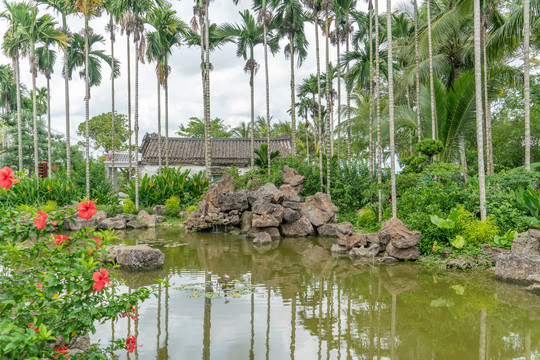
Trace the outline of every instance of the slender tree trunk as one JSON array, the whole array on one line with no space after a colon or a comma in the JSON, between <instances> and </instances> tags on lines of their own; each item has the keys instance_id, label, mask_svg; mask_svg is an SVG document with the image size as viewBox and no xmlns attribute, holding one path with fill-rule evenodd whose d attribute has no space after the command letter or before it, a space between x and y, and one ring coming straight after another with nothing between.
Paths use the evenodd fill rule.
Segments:
<instances>
[{"instance_id":1,"label":"slender tree trunk","mask_svg":"<svg viewBox=\"0 0 540 360\"><path fill-rule=\"evenodd\" d=\"M16 92L17 114L17 122L18 144L18 153L19 171L24 171L23 164L22 139L22 128L21 105L21 93L20 74L19 57L18 52L14 58L15 77L16 87Z\"/></svg>"},{"instance_id":2,"label":"slender tree trunk","mask_svg":"<svg viewBox=\"0 0 540 360\"><path fill-rule=\"evenodd\" d=\"M135 149L135 206L138 211L139 209L139 174L138 153L139 149L138 144L139 120L139 48L142 34L140 34L139 37L135 43L135 107L134 121Z\"/></svg>"},{"instance_id":3,"label":"slender tree trunk","mask_svg":"<svg viewBox=\"0 0 540 360\"><path fill-rule=\"evenodd\" d=\"M369 40L369 145L368 143L369 148L368 165L370 180L372 177L374 172L375 164L375 159L373 141L373 107L374 103L373 94L373 46L373 31L372 27L373 19L373 8L369 12L369 30L368 34Z\"/></svg>"},{"instance_id":4,"label":"slender tree trunk","mask_svg":"<svg viewBox=\"0 0 540 360\"><path fill-rule=\"evenodd\" d=\"M319 54L320 50L319 47L318 24L318 12L316 9L314 12L315 22L315 27L316 51L317 77L317 85L318 97L317 101L318 109L318 130L319 136L318 140L319 162L320 184L320 191L323 192L323 170L322 151L323 153L322 144L322 116L321 95L320 72L320 58Z\"/></svg>"},{"instance_id":5,"label":"slender tree trunk","mask_svg":"<svg viewBox=\"0 0 540 360\"><path fill-rule=\"evenodd\" d=\"M254 125L255 127L254 118L254 111L255 113L254 104L254 71L253 52L253 48L251 48L251 53L250 76L250 90L251 106L250 139L250 162L252 170L255 166L254 159Z\"/></svg>"},{"instance_id":6,"label":"slender tree trunk","mask_svg":"<svg viewBox=\"0 0 540 360\"><path fill-rule=\"evenodd\" d=\"M211 120L210 113L210 78L209 74L210 70L210 59L209 36L209 28L210 24L209 19L209 12L208 2L206 2L205 11L205 53L206 51L205 70L206 93L205 112L205 165L207 178L210 183L212 178L211 167L211 144L210 140L211 136L211 129L210 124Z\"/></svg>"},{"instance_id":7,"label":"slender tree trunk","mask_svg":"<svg viewBox=\"0 0 540 360\"><path fill-rule=\"evenodd\" d=\"M488 76L487 47L486 43L487 39L487 23L485 18L486 16L485 13L482 17L482 43L483 61L483 65L484 99L485 108L484 117L485 126L486 156L487 174L494 174L493 153L492 140L491 125L491 121L490 104L488 96Z\"/></svg>"},{"instance_id":8,"label":"slender tree trunk","mask_svg":"<svg viewBox=\"0 0 540 360\"><path fill-rule=\"evenodd\" d=\"M481 44L480 5L480 1L474 1L474 53L475 85L476 107L476 131L478 155L478 174L479 184L480 206L481 221L486 220L486 212L485 201L486 197L485 190L485 173L484 164L483 141L483 130L482 107L482 89L481 66Z\"/></svg>"},{"instance_id":9,"label":"slender tree trunk","mask_svg":"<svg viewBox=\"0 0 540 360\"><path fill-rule=\"evenodd\" d=\"M115 65L114 50L114 43L115 39L114 28L113 16L111 12L110 17L110 25L111 37L110 35L111 43L111 116L112 128L111 135L112 141L111 168L111 172L113 189L116 191L117 188L115 172L115 152L116 148L115 143L115 85L114 81L115 77L114 69Z\"/></svg>"},{"instance_id":10,"label":"slender tree trunk","mask_svg":"<svg viewBox=\"0 0 540 360\"><path fill-rule=\"evenodd\" d=\"M293 35L289 35L290 56L291 76L291 122L292 152L293 156L297 156L297 148L296 139L297 135L296 122L295 99L295 83L294 60L294 50Z\"/></svg>"},{"instance_id":11,"label":"slender tree trunk","mask_svg":"<svg viewBox=\"0 0 540 360\"><path fill-rule=\"evenodd\" d=\"M325 24L326 34L325 40L326 48L326 57L325 55L326 63L326 93L327 107L326 130L327 134L326 139L326 147L327 155L326 159L327 173L327 194L330 194L331 186L331 169L330 165L332 153L331 148L331 137L332 135L330 123L330 115L332 111L331 103L332 103L330 88L331 89L330 77L329 60L329 10L327 5L325 12L325 18L326 26Z\"/></svg>"},{"instance_id":12,"label":"slender tree trunk","mask_svg":"<svg viewBox=\"0 0 540 360\"><path fill-rule=\"evenodd\" d=\"M157 80L157 98L158 106L157 104L158 134L158 174L161 175L162 169L162 151L161 130L161 100L160 77L159 73L156 74Z\"/></svg>"},{"instance_id":13,"label":"slender tree trunk","mask_svg":"<svg viewBox=\"0 0 540 360\"><path fill-rule=\"evenodd\" d=\"M337 57L337 67L338 97L338 104L337 108L338 108L337 114L338 118L338 144L337 148L338 158L338 163L341 158L341 78L340 55L340 44L341 36L339 26L336 20L337 47L336 51Z\"/></svg>"},{"instance_id":14,"label":"slender tree trunk","mask_svg":"<svg viewBox=\"0 0 540 360\"><path fill-rule=\"evenodd\" d=\"M165 143L165 165L167 169L169 166L169 114L168 107L169 103L168 96L168 74L166 74L165 77L165 110L165 136L166 134Z\"/></svg>"},{"instance_id":15,"label":"slender tree trunk","mask_svg":"<svg viewBox=\"0 0 540 360\"><path fill-rule=\"evenodd\" d=\"M416 82L416 106L417 128L417 139L419 143L422 139L422 131L420 113L420 87L419 56L419 51L418 28L418 9L417 0L414 0L414 29L415 51L415 58L416 68L415 72Z\"/></svg>"},{"instance_id":16,"label":"slender tree trunk","mask_svg":"<svg viewBox=\"0 0 540 360\"><path fill-rule=\"evenodd\" d=\"M347 161L350 165L351 159L351 123L350 118L351 110L350 112L351 91L348 85L346 89L347 95L347 100L346 98L347 104ZM346 44L346 53L350 52L349 51L350 35L347 30ZM349 62L347 62L346 74L345 83L348 84L348 79L350 68ZM347 17L347 29L349 28L349 15L348 11L346 15Z\"/></svg>"},{"instance_id":17,"label":"slender tree trunk","mask_svg":"<svg viewBox=\"0 0 540 360\"><path fill-rule=\"evenodd\" d=\"M266 13L265 14L264 22L263 24L264 40L263 38L264 46L264 57L265 75L266 97L266 111L267 133L268 154L267 158L268 166L268 174L271 175L271 156L272 150L270 140L270 130L271 132L270 123L270 110L269 79L268 56L268 52L267 41L268 31L266 21ZM262 11L266 12L266 6L265 5Z\"/></svg>"},{"instance_id":18,"label":"slender tree trunk","mask_svg":"<svg viewBox=\"0 0 540 360\"><path fill-rule=\"evenodd\" d=\"M377 163L378 195L378 218L379 222L382 221L382 188L381 190L382 182L382 154L381 131L381 115L380 92L380 68L379 45L379 20L378 1L375 1L375 73L375 88L376 105L377 127Z\"/></svg>"},{"instance_id":19,"label":"slender tree trunk","mask_svg":"<svg viewBox=\"0 0 540 360\"><path fill-rule=\"evenodd\" d=\"M130 37L128 32L127 37L127 79L128 101L128 130L129 134L128 147L128 159L129 163L128 168L128 176L131 180L132 172L132 119L131 108L132 110L131 101L131 72L130 49Z\"/></svg>"},{"instance_id":20,"label":"slender tree trunk","mask_svg":"<svg viewBox=\"0 0 540 360\"><path fill-rule=\"evenodd\" d=\"M465 145L464 136L462 133L459 137L459 145L460 161L463 168L463 174L465 182L468 182L469 179L467 161L466 156Z\"/></svg>"},{"instance_id":21,"label":"slender tree trunk","mask_svg":"<svg viewBox=\"0 0 540 360\"><path fill-rule=\"evenodd\" d=\"M35 176L39 176L38 169L39 156L38 149L38 144L37 121L37 109L36 88L37 66L37 60L35 52L35 45L33 42L31 45L31 53L30 62L32 77L32 95L33 117L33 129L34 151L34 166Z\"/></svg>"},{"instance_id":22,"label":"slender tree trunk","mask_svg":"<svg viewBox=\"0 0 540 360\"><path fill-rule=\"evenodd\" d=\"M433 59L432 45L431 26L430 1L430 0L426 1L427 8L428 44L428 49L430 81L430 88L431 110L432 137L432 139L436 140L438 139L437 126L435 106L434 85Z\"/></svg>"},{"instance_id":23,"label":"slender tree trunk","mask_svg":"<svg viewBox=\"0 0 540 360\"><path fill-rule=\"evenodd\" d=\"M531 147L530 120L530 61L529 57L530 35L530 0L524 0L523 4L524 10L524 17L523 21L524 33L524 49L523 53L524 71L524 109L525 131L525 169L530 172L531 168L531 157L530 153Z\"/></svg>"},{"instance_id":24,"label":"slender tree trunk","mask_svg":"<svg viewBox=\"0 0 540 360\"><path fill-rule=\"evenodd\" d=\"M63 47L64 57L64 64L63 62L64 70L64 78L65 100L66 130L66 173L68 178L72 177L71 176L71 164L70 125L70 108L69 91L68 66L68 52L67 47ZM62 12L62 24L63 32L67 34L67 23L66 14Z\"/></svg>"},{"instance_id":25,"label":"slender tree trunk","mask_svg":"<svg viewBox=\"0 0 540 360\"><path fill-rule=\"evenodd\" d=\"M51 106L50 99L50 77L51 76L47 75L47 129L48 133L47 140L48 146L47 150L48 156L48 176L52 178L52 165L51 144L51 121L50 104Z\"/></svg>"},{"instance_id":26,"label":"slender tree trunk","mask_svg":"<svg viewBox=\"0 0 540 360\"><path fill-rule=\"evenodd\" d=\"M394 105L393 72L393 55L392 32L392 23L391 0L387 0L387 29L388 63L388 77L389 119L390 154L391 172L391 187L392 209L392 216L397 219L397 197L395 167L395 150L394 117Z\"/></svg>"},{"instance_id":27,"label":"slender tree trunk","mask_svg":"<svg viewBox=\"0 0 540 360\"><path fill-rule=\"evenodd\" d=\"M86 160L86 196L89 200L90 196L90 161L89 138L89 104L90 94L89 71L89 39L88 35L89 31L88 22L88 17L85 17L85 36L84 34L85 40L84 50L85 54L85 128L86 146L85 150Z\"/></svg>"},{"instance_id":28,"label":"slender tree trunk","mask_svg":"<svg viewBox=\"0 0 540 360\"><path fill-rule=\"evenodd\" d=\"M207 109L206 105L207 99L207 90L206 73L207 69L205 57L205 43L204 38L206 35L205 26L206 28L206 23L204 20L202 13L200 13L199 18L199 22L201 26L201 45L200 43L201 51L201 71L203 91L203 106L205 129L205 169L207 178L209 178L210 167L208 158L209 154L209 147L206 140L210 138L210 128L207 124Z\"/></svg>"},{"instance_id":29,"label":"slender tree trunk","mask_svg":"<svg viewBox=\"0 0 540 360\"><path fill-rule=\"evenodd\" d=\"M307 163L310 164L310 159L309 142L308 123L308 116L307 111L306 109L305 116L305 127L306 145L306 155Z\"/></svg>"}]
</instances>

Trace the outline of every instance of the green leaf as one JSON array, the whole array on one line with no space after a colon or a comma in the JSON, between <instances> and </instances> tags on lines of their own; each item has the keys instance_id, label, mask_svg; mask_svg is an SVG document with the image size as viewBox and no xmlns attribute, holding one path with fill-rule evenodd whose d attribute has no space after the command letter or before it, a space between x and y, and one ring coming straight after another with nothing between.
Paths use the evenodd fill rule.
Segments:
<instances>
[{"instance_id":1,"label":"green leaf","mask_svg":"<svg viewBox=\"0 0 540 360\"><path fill-rule=\"evenodd\" d=\"M13 324L10 320L6 319L0 324L0 334L4 334L8 333L12 329L14 325Z\"/></svg>"},{"instance_id":2,"label":"green leaf","mask_svg":"<svg viewBox=\"0 0 540 360\"><path fill-rule=\"evenodd\" d=\"M450 219L444 219L440 218L436 215L431 215L430 218L432 223L438 227L440 228L449 229L453 229L455 225L455 221L454 221Z\"/></svg>"},{"instance_id":3,"label":"green leaf","mask_svg":"<svg viewBox=\"0 0 540 360\"><path fill-rule=\"evenodd\" d=\"M462 235L457 235L455 239L451 242L452 246L458 249L462 249L465 244L465 240Z\"/></svg>"}]
</instances>

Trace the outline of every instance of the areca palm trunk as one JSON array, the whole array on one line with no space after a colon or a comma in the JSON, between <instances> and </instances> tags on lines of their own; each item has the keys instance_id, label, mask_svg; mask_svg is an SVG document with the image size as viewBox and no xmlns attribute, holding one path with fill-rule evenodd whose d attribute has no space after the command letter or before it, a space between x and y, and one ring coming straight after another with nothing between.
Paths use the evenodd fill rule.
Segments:
<instances>
[{"instance_id":1,"label":"areca palm trunk","mask_svg":"<svg viewBox=\"0 0 540 360\"><path fill-rule=\"evenodd\" d=\"M296 137L297 136L296 131L296 122L295 99L295 84L294 61L294 51L293 36L291 33L289 36L290 55L291 77L291 125L292 149L293 156L296 156L297 152Z\"/></svg>"},{"instance_id":2,"label":"areca palm trunk","mask_svg":"<svg viewBox=\"0 0 540 360\"><path fill-rule=\"evenodd\" d=\"M110 15L111 47L111 103L111 120L112 124L111 137L112 142L111 169L111 173L112 179L113 189L116 190L115 163L115 87L114 80L115 76L114 71L115 62L114 55L114 45L115 39L113 17L112 12Z\"/></svg>"},{"instance_id":3,"label":"areca palm trunk","mask_svg":"<svg viewBox=\"0 0 540 360\"><path fill-rule=\"evenodd\" d=\"M30 62L32 77L32 95L33 117L33 130L34 152L34 165L35 175L38 176L38 155L38 145L37 122L37 108L36 89L37 67L37 60L35 52L35 45L33 42L31 45L31 55Z\"/></svg>"},{"instance_id":4,"label":"areca palm trunk","mask_svg":"<svg viewBox=\"0 0 540 360\"><path fill-rule=\"evenodd\" d=\"M264 56L265 76L266 98L266 111L267 133L268 155L267 157L268 169L268 174L271 175L271 154L272 152L270 140L270 130L271 132L270 123L270 106L269 83L268 55L267 37L268 35L268 30L266 20L266 3L264 0L264 6L262 11L264 12L263 27L263 32L264 40L263 38L264 46Z\"/></svg>"},{"instance_id":5,"label":"areca palm trunk","mask_svg":"<svg viewBox=\"0 0 540 360\"><path fill-rule=\"evenodd\" d=\"M18 153L19 171L23 171L23 165L22 142L22 129L21 106L21 98L20 71L18 50L17 49L14 58L15 65L16 87L16 91L17 113L17 121L18 143Z\"/></svg>"},{"instance_id":6,"label":"areca palm trunk","mask_svg":"<svg viewBox=\"0 0 540 360\"><path fill-rule=\"evenodd\" d=\"M250 90L251 106L250 139L250 163L252 170L255 166L254 160L254 125L255 127L254 118L254 111L255 113L254 104L254 76L255 66L253 58L253 47L251 47L250 52L250 67L249 65L250 71Z\"/></svg>"},{"instance_id":7,"label":"areca palm trunk","mask_svg":"<svg viewBox=\"0 0 540 360\"><path fill-rule=\"evenodd\" d=\"M310 163L310 156L309 145L308 120L307 108L306 107L305 114L305 127L306 145L306 155L308 166Z\"/></svg>"},{"instance_id":8,"label":"areca palm trunk","mask_svg":"<svg viewBox=\"0 0 540 360\"><path fill-rule=\"evenodd\" d=\"M485 172L484 165L483 132L482 105L482 88L481 65L481 35L480 12L480 2L475 0L474 5L474 60L475 82L476 110L476 132L478 156L478 176L479 184L480 206L481 221L486 220L486 212L485 201L486 197L485 190Z\"/></svg>"},{"instance_id":9,"label":"areca palm trunk","mask_svg":"<svg viewBox=\"0 0 540 360\"><path fill-rule=\"evenodd\" d=\"M377 167L378 191L378 220L382 222L382 188L381 190L382 182L382 154L381 131L380 86L380 67L379 44L379 28L378 5L378 1L375 1L375 63L376 73L375 75L376 79L375 87L376 105L377 127L377 161L378 169Z\"/></svg>"},{"instance_id":10,"label":"areca palm trunk","mask_svg":"<svg viewBox=\"0 0 540 360\"><path fill-rule=\"evenodd\" d=\"M523 54L524 70L524 111L525 133L525 169L530 172L531 168L530 150L531 146L530 121L530 61L529 57L530 35L530 0L524 0L523 4L524 10L523 26L524 28L524 50Z\"/></svg>"},{"instance_id":11,"label":"areca palm trunk","mask_svg":"<svg viewBox=\"0 0 540 360\"><path fill-rule=\"evenodd\" d=\"M337 47L336 51L337 55L337 71L338 93L338 110L337 114L338 118L338 127L337 125L338 132L338 144L337 148L338 156L339 161L341 157L341 80L340 57L340 45L341 35L337 20L336 22Z\"/></svg>"},{"instance_id":12,"label":"areca palm trunk","mask_svg":"<svg viewBox=\"0 0 540 360\"><path fill-rule=\"evenodd\" d=\"M209 36L209 28L210 24L208 11L209 11L208 0L207 0L205 4L205 51L206 55L205 64L205 74L204 72L206 87L206 92L205 96L206 100L204 104L205 108L205 163L206 173L208 181L210 181L212 177L211 170L211 144L210 140L211 136L210 119L210 79L209 75L210 69L210 59Z\"/></svg>"},{"instance_id":13,"label":"areca palm trunk","mask_svg":"<svg viewBox=\"0 0 540 360\"><path fill-rule=\"evenodd\" d=\"M138 155L138 146L139 116L139 102L138 104L139 96L139 48L141 40L140 37L143 34L139 34L135 44L135 105L134 123L135 143L135 206L138 211L139 209L139 178Z\"/></svg>"},{"instance_id":14,"label":"areca palm trunk","mask_svg":"<svg viewBox=\"0 0 540 360\"><path fill-rule=\"evenodd\" d=\"M160 76L159 71L156 75L157 79L157 99L158 103L157 108L158 132L158 174L161 174L162 170L162 152L161 131L161 101Z\"/></svg>"},{"instance_id":15,"label":"areca palm trunk","mask_svg":"<svg viewBox=\"0 0 540 360\"><path fill-rule=\"evenodd\" d=\"M89 104L90 94L89 71L89 50L88 21L88 17L85 16L85 43L84 47L85 57L85 130L86 146L85 150L86 160L86 196L89 200L90 196L90 164L89 156L90 158L89 143Z\"/></svg>"},{"instance_id":16,"label":"areca palm trunk","mask_svg":"<svg viewBox=\"0 0 540 360\"><path fill-rule=\"evenodd\" d=\"M486 158L486 164L487 174L494 174L493 153L492 141L491 126L491 121L490 104L488 96L488 73L487 50L486 39L487 41L487 21L486 14L482 13L481 30L482 40L481 42L482 46L483 68L484 97L484 104L485 110L484 115L484 119Z\"/></svg>"},{"instance_id":17,"label":"areca palm trunk","mask_svg":"<svg viewBox=\"0 0 540 360\"><path fill-rule=\"evenodd\" d=\"M347 104L347 162L350 163L351 159L351 125L350 116L351 112L350 110L351 92L349 86L346 87L347 96L346 100ZM347 29L346 46L346 53L349 53L349 47L350 35ZM348 79L350 68L349 62L347 62L346 75L345 83L348 84ZM346 25L349 30L349 15L348 11L346 15L347 16L347 20Z\"/></svg>"},{"instance_id":18,"label":"areca palm trunk","mask_svg":"<svg viewBox=\"0 0 540 360\"><path fill-rule=\"evenodd\" d=\"M169 125L168 119L169 121L168 113L169 115L168 108L168 74L166 74L165 77L165 109L165 132L166 136L165 141L165 165L167 169L169 166L169 128L168 123Z\"/></svg>"},{"instance_id":19,"label":"areca palm trunk","mask_svg":"<svg viewBox=\"0 0 540 360\"><path fill-rule=\"evenodd\" d=\"M416 82L416 105L417 127L417 139L420 143L422 136L421 124L420 111L420 83L419 60L419 51L418 28L418 9L417 0L414 0L414 30L415 52L415 56L416 68L415 72Z\"/></svg>"},{"instance_id":20,"label":"areca palm trunk","mask_svg":"<svg viewBox=\"0 0 540 360\"><path fill-rule=\"evenodd\" d=\"M327 194L330 194L331 184L330 168L331 146L331 136L330 115L332 111L330 93L331 83L330 85L329 62L329 26L328 22L329 16L328 2L326 6L325 17L325 22L326 36L325 40L326 44L326 87L327 109L326 130L327 134L326 139L326 147L327 155L326 159L327 173Z\"/></svg>"},{"instance_id":21,"label":"areca palm trunk","mask_svg":"<svg viewBox=\"0 0 540 360\"><path fill-rule=\"evenodd\" d=\"M466 155L465 146L464 135L460 133L459 140L459 144L460 161L463 169L463 174L465 182L468 182L469 179L467 162Z\"/></svg>"},{"instance_id":22,"label":"areca palm trunk","mask_svg":"<svg viewBox=\"0 0 540 360\"><path fill-rule=\"evenodd\" d=\"M47 74L47 129L48 133L47 140L48 146L47 150L48 156L48 176L52 178L52 165L51 144L51 123L50 102L50 75Z\"/></svg>"},{"instance_id":23,"label":"areca palm trunk","mask_svg":"<svg viewBox=\"0 0 540 360\"><path fill-rule=\"evenodd\" d=\"M320 72L320 60L319 53L320 51L319 46L318 23L318 12L316 8L314 12L315 22L315 27L316 51L317 77L317 87L318 97L317 101L318 111L318 132L319 136L318 140L319 162L320 184L320 190L322 193L323 187L323 172L322 151L323 153L322 144L322 116L321 95Z\"/></svg>"},{"instance_id":24,"label":"areca palm trunk","mask_svg":"<svg viewBox=\"0 0 540 360\"><path fill-rule=\"evenodd\" d=\"M392 32L392 23L391 0L387 0L387 29L388 63L388 82L389 114L389 126L390 148L391 178L391 187L392 209L392 216L397 219L397 207L395 165L395 161L394 116L394 104L393 81L393 55Z\"/></svg>"},{"instance_id":25,"label":"areca palm trunk","mask_svg":"<svg viewBox=\"0 0 540 360\"><path fill-rule=\"evenodd\" d=\"M369 11L369 28L368 32L369 42L369 145L368 143L369 148L368 165L370 180L373 175L375 166L375 161L373 141L373 89L373 73L372 69L373 59L373 49L372 45L373 31L372 27L373 17L373 11L371 8Z\"/></svg>"},{"instance_id":26,"label":"areca palm trunk","mask_svg":"<svg viewBox=\"0 0 540 360\"><path fill-rule=\"evenodd\" d=\"M68 53L67 46L63 48L64 56L64 78L65 100L66 126L66 173L68 178L72 177L71 176L71 164L70 125L70 111L69 88L69 80L67 75L69 70L68 65ZM67 34L67 21L65 11L62 14L62 24L63 32Z\"/></svg>"},{"instance_id":27,"label":"areca palm trunk","mask_svg":"<svg viewBox=\"0 0 540 360\"><path fill-rule=\"evenodd\" d=\"M426 0L427 10L427 20L428 42L428 50L430 81L430 90L431 112L432 135L432 139L436 140L438 138L437 133L436 115L435 108L434 83L433 58L432 46L431 25L430 0Z\"/></svg>"},{"instance_id":28,"label":"areca palm trunk","mask_svg":"<svg viewBox=\"0 0 540 360\"><path fill-rule=\"evenodd\" d=\"M128 145L128 162L129 160L128 169L128 176L131 180L132 172L132 134L131 101L131 72L130 49L130 36L128 31L127 36L127 72L128 74L127 79L128 101L128 130L129 134Z\"/></svg>"}]
</instances>

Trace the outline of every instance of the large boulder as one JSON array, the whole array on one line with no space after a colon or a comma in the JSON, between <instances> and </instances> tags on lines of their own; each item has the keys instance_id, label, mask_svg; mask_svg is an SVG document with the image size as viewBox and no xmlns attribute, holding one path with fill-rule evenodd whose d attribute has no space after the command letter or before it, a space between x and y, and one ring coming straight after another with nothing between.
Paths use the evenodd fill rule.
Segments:
<instances>
[{"instance_id":1,"label":"large boulder","mask_svg":"<svg viewBox=\"0 0 540 360\"><path fill-rule=\"evenodd\" d=\"M267 183L261 187L255 192L254 196L256 200L259 200L264 199L274 204L280 203L282 201L283 197L283 193L277 189L277 187L272 183Z\"/></svg>"},{"instance_id":2,"label":"large boulder","mask_svg":"<svg viewBox=\"0 0 540 360\"><path fill-rule=\"evenodd\" d=\"M285 237L304 237L314 235L315 231L310 221L307 217L303 216L301 218L293 222L284 224L281 225L281 231Z\"/></svg>"},{"instance_id":3,"label":"large boulder","mask_svg":"<svg viewBox=\"0 0 540 360\"><path fill-rule=\"evenodd\" d=\"M291 209L291 208L284 207L283 216L283 222L286 223L291 223L298 220L300 217L301 216L299 211Z\"/></svg>"},{"instance_id":4,"label":"large boulder","mask_svg":"<svg viewBox=\"0 0 540 360\"><path fill-rule=\"evenodd\" d=\"M259 232L256 236L253 241L254 244L267 244L272 242L272 238L271 237L268 233L264 232Z\"/></svg>"},{"instance_id":5,"label":"large boulder","mask_svg":"<svg viewBox=\"0 0 540 360\"><path fill-rule=\"evenodd\" d=\"M525 234L522 234L513 241L511 249L512 253L524 254L533 255L540 255L540 231L532 229Z\"/></svg>"},{"instance_id":6,"label":"large boulder","mask_svg":"<svg viewBox=\"0 0 540 360\"><path fill-rule=\"evenodd\" d=\"M145 223L137 219L135 219L135 220L127 222L126 227L126 228L131 229L143 229L148 227Z\"/></svg>"},{"instance_id":7,"label":"large boulder","mask_svg":"<svg viewBox=\"0 0 540 360\"><path fill-rule=\"evenodd\" d=\"M294 187L288 184L282 184L279 189L283 194L300 198L300 195L303 189L303 185L294 186Z\"/></svg>"},{"instance_id":8,"label":"large boulder","mask_svg":"<svg viewBox=\"0 0 540 360\"><path fill-rule=\"evenodd\" d=\"M120 216L118 216L113 218L108 218L104 220L99 224L98 228L101 229L110 229L121 230L126 228L126 219Z\"/></svg>"},{"instance_id":9,"label":"large boulder","mask_svg":"<svg viewBox=\"0 0 540 360\"><path fill-rule=\"evenodd\" d=\"M227 212L233 210L243 211L248 209L249 207L247 196L247 190L240 190L230 193L218 194L218 201L219 207L223 212Z\"/></svg>"},{"instance_id":10,"label":"large boulder","mask_svg":"<svg viewBox=\"0 0 540 360\"><path fill-rule=\"evenodd\" d=\"M240 223L241 227L241 231L242 233L246 233L250 231L252 227L252 220L253 216L251 211L244 211L241 216Z\"/></svg>"},{"instance_id":11,"label":"large boulder","mask_svg":"<svg viewBox=\"0 0 540 360\"><path fill-rule=\"evenodd\" d=\"M303 184L306 178L298 173L298 171L286 165L283 168L281 176L284 183L294 187Z\"/></svg>"},{"instance_id":12,"label":"large boulder","mask_svg":"<svg viewBox=\"0 0 540 360\"><path fill-rule=\"evenodd\" d=\"M378 255L380 249L379 244L375 243L373 243L368 245L360 247L354 247L349 251L349 255L351 256L362 257L368 257L373 258Z\"/></svg>"},{"instance_id":13,"label":"large boulder","mask_svg":"<svg viewBox=\"0 0 540 360\"><path fill-rule=\"evenodd\" d=\"M264 198L260 198L253 203L252 207L252 211L253 213L258 215L262 215L266 213L273 213L275 209L276 205L276 204L271 203L268 199Z\"/></svg>"},{"instance_id":14,"label":"large boulder","mask_svg":"<svg viewBox=\"0 0 540 360\"><path fill-rule=\"evenodd\" d=\"M330 222L335 222L336 213L338 209L332 202L330 196L321 192L317 192L316 194L307 198L304 203L300 205L301 214L309 219L313 226L319 227Z\"/></svg>"},{"instance_id":15,"label":"large boulder","mask_svg":"<svg viewBox=\"0 0 540 360\"><path fill-rule=\"evenodd\" d=\"M394 246L392 242L391 242L386 245L386 250L387 254L399 260L417 260L420 258L420 254L418 250L415 246L407 248L398 248Z\"/></svg>"},{"instance_id":16,"label":"large boulder","mask_svg":"<svg viewBox=\"0 0 540 360\"><path fill-rule=\"evenodd\" d=\"M80 218L77 213L72 218L65 221L63 225L65 230L78 231L82 229L87 227L92 228L96 228L101 222L107 218L107 215L105 211L97 211L92 218L88 220Z\"/></svg>"},{"instance_id":17,"label":"large boulder","mask_svg":"<svg viewBox=\"0 0 540 360\"><path fill-rule=\"evenodd\" d=\"M520 283L529 283L533 282L531 275L540 274L540 255L531 255L512 252L500 255L496 263L495 272L495 276L497 279Z\"/></svg>"},{"instance_id":18,"label":"large boulder","mask_svg":"<svg viewBox=\"0 0 540 360\"><path fill-rule=\"evenodd\" d=\"M417 231L411 231L404 225L402 221L396 218L391 218L383 224L381 228L378 233L379 239L379 243L385 245L391 242L395 248L406 249L415 246L420 242L421 238L421 233Z\"/></svg>"},{"instance_id":19,"label":"large boulder","mask_svg":"<svg viewBox=\"0 0 540 360\"><path fill-rule=\"evenodd\" d=\"M218 197L218 188L217 184L211 184L209 187L208 191L204 194L201 202L199 202L199 206L200 208L202 201L204 205L204 206L213 205L211 206L217 207L219 206Z\"/></svg>"},{"instance_id":20,"label":"large boulder","mask_svg":"<svg viewBox=\"0 0 540 360\"><path fill-rule=\"evenodd\" d=\"M265 227L277 227L281 224L280 223L279 219L277 219L271 214L265 213L261 215L255 214L253 216L252 223L252 227L256 227L260 228Z\"/></svg>"},{"instance_id":21,"label":"large boulder","mask_svg":"<svg viewBox=\"0 0 540 360\"><path fill-rule=\"evenodd\" d=\"M248 238L255 238L260 232L264 232L270 235L272 239L279 239L281 236L279 229L276 227L270 227L260 228L252 227L246 234L247 239Z\"/></svg>"},{"instance_id":22,"label":"large boulder","mask_svg":"<svg viewBox=\"0 0 540 360\"><path fill-rule=\"evenodd\" d=\"M340 233L344 236L348 236L352 234L353 230L353 225L349 222L342 222L344 223L332 224L325 224L317 228L317 231L320 236L333 237L338 237Z\"/></svg>"},{"instance_id":23,"label":"large boulder","mask_svg":"<svg viewBox=\"0 0 540 360\"><path fill-rule=\"evenodd\" d=\"M227 172L224 172L221 179L217 182L217 194L219 195L226 194L234 192L235 186L235 181L234 177Z\"/></svg>"},{"instance_id":24,"label":"large boulder","mask_svg":"<svg viewBox=\"0 0 540 360\"><path fill-rule=\"evenodd\" d=\"M155 227L156 223L156 219L155 216L151 215L146 211L145 210L141 210L138 214L136 219L146 225L144 226L147 227Z\"/></svg>"},{"instance_id":25,"label":"large boulder","mask_svg":"<svg viewBox=\"0 0 540 360\"><path fill-rule=\"evenodd\" d=\"M163 215L167 209L165 205L155 205L152 210L155 215Z\"/></svg>"},{"instance_id":26,"label":"large boulder","mask_svg":"<svg viewBox=\"0 0 540 360\"><path fill-rule=\"evenodd\" d=\"M115 246L108 249L109 255L121 268L131 270L149 270L158 269L163 266L165 256L160 250L152 248L146 245L138 245L136 246Z\"/></svg>"}]
</instances>

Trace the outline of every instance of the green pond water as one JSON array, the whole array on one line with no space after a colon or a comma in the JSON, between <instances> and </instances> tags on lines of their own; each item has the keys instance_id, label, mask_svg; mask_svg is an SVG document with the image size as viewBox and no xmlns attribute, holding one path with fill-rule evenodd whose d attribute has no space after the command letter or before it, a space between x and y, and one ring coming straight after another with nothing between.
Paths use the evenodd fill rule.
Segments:
<instances>
[{"instance_id":1,"label":"green pond water","mask_svg":"<svg viewBox=\"0 0 540 360\"><path fill-rule=\"evenodd\" d=\"M330 249L333 239L283 239L263 248L254 246L246 238L213 233L193 234L175 230L150 230L123 234L127 245L146 243L165 252L165 265L163 270L139 273L117 271L128 286L123 291L154 284L156 279L171 278L172 287L159 290L157 298L151 297L139 307L139 321L134 322L128 318L99 325L91 341L105 344L112 339L136 334L140 346L132 355L122 351L117 354L119 359L456 359L540 359L540 296L525 292L522 287L495 280L492 272L434 272L415 264L375 265L332 256ZM200 283L211 280L213 285L194 292L179 289L182 285ZM254 291L241 291L246 284L254 284Z\"/></svg>"}]
</instances>

